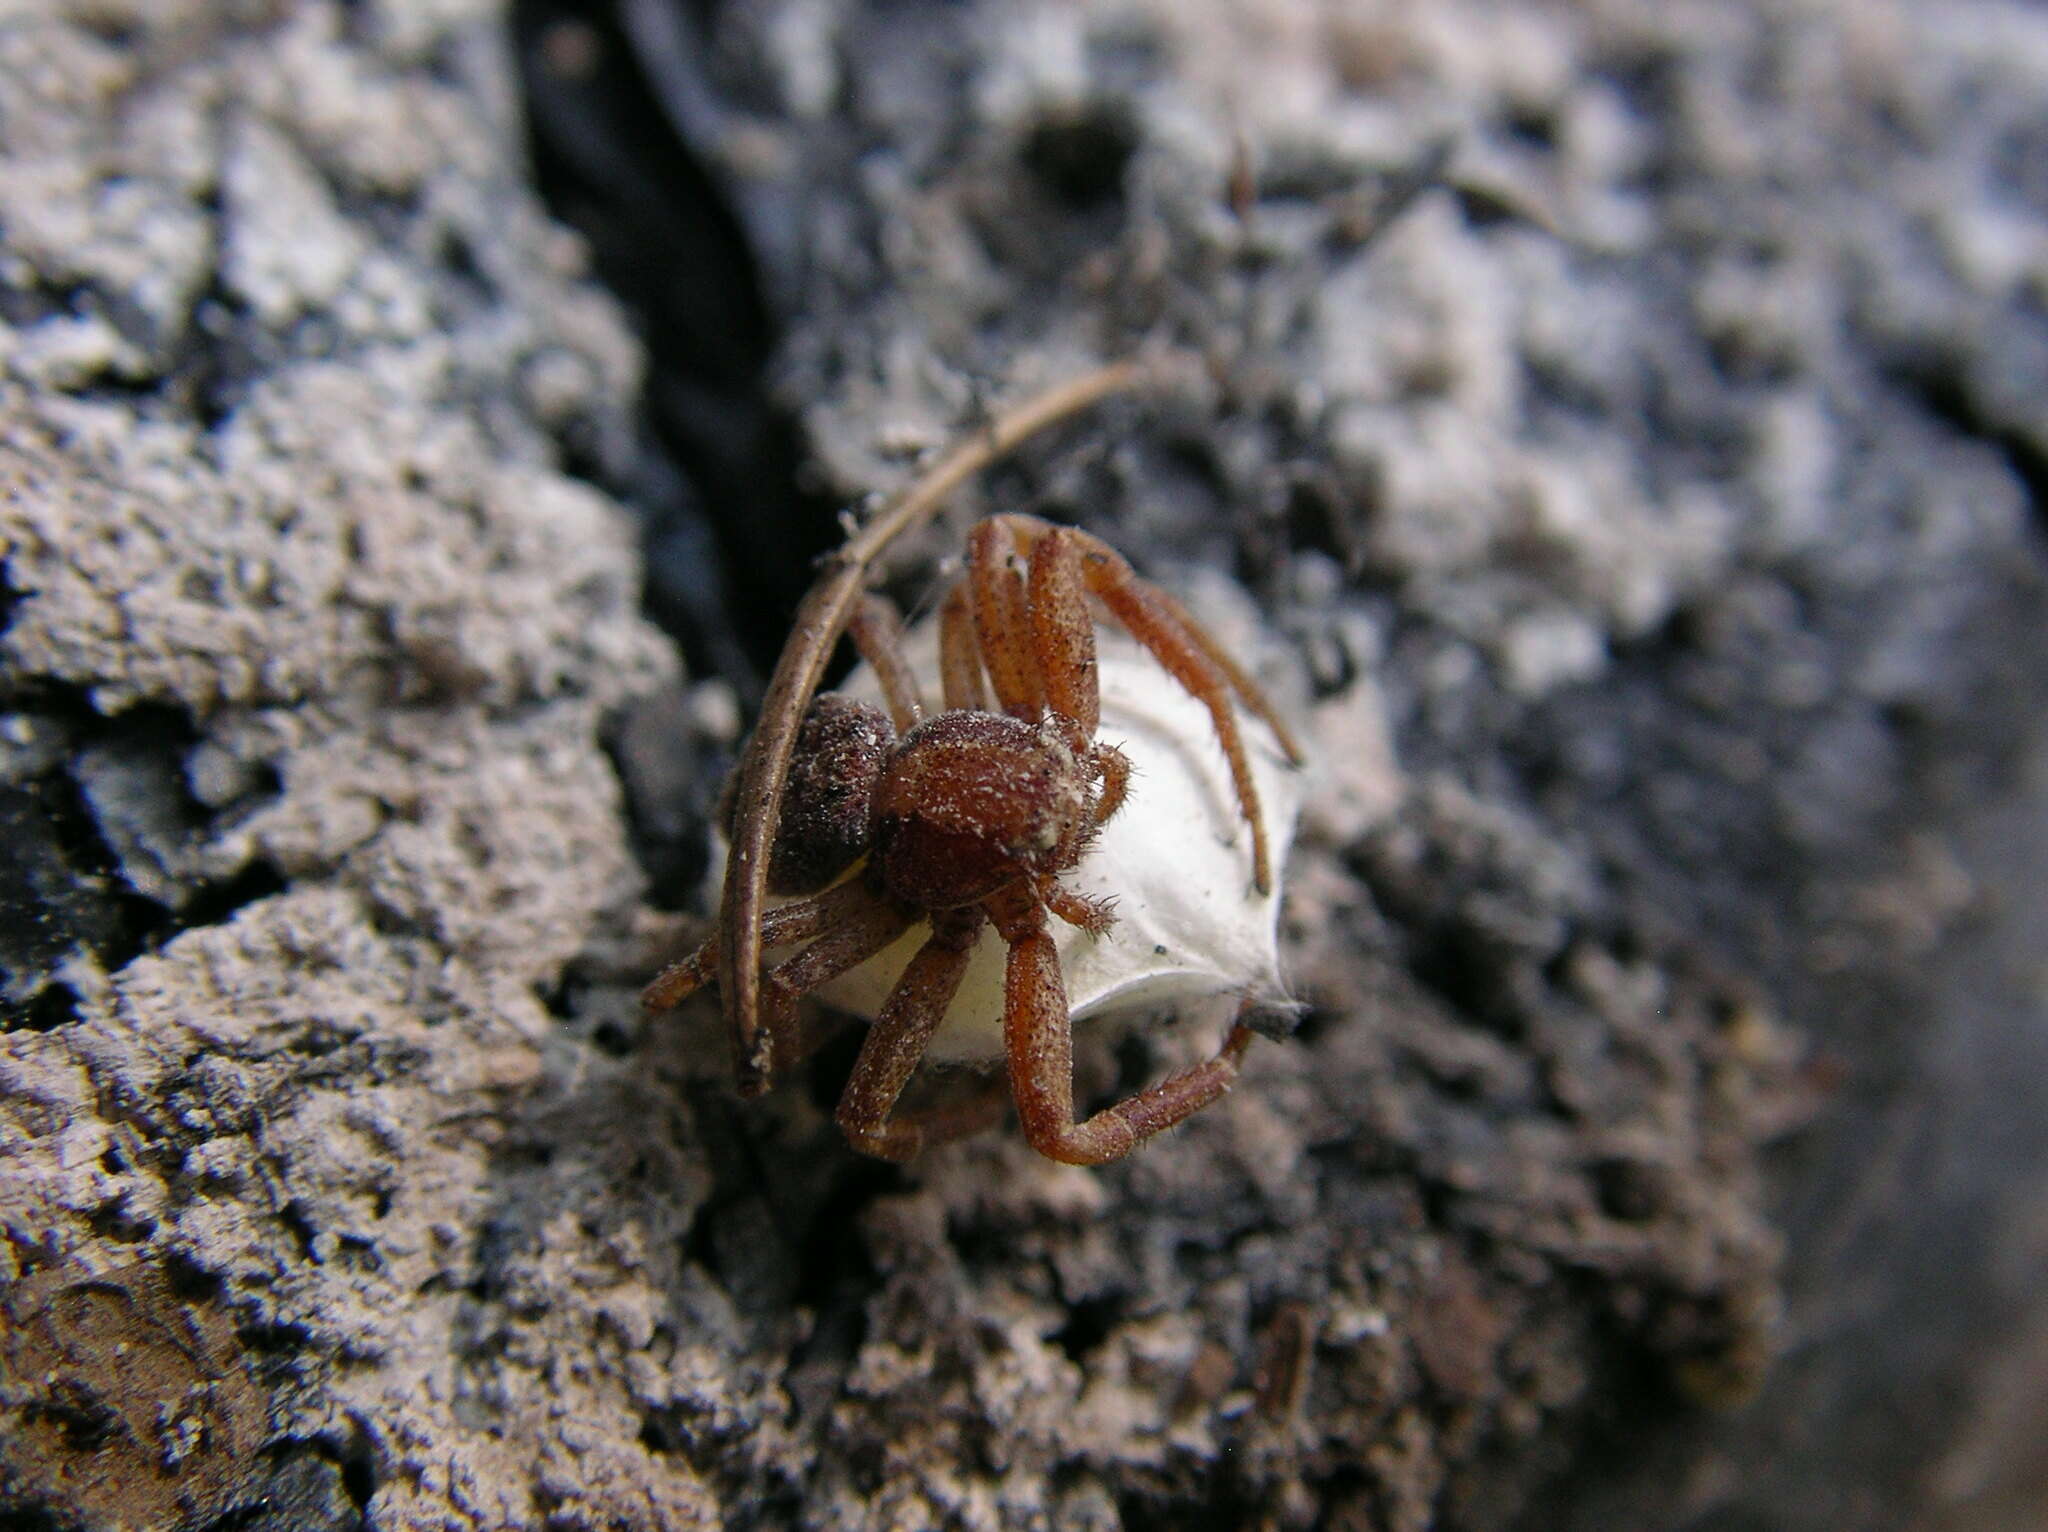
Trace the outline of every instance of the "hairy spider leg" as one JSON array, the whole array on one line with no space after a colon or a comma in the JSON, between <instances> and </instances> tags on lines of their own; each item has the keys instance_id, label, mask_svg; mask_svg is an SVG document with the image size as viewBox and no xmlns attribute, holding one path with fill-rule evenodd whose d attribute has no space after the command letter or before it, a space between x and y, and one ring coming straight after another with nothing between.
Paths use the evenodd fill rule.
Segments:
<instances>
[{"instance_id":1,"label":"hairy spider leg","mask_svg":"<svg viewBox=\"0 0 2048 1532\"><path fill-rule=\"evenodd\" d=\"M1094 811L1095 824L1101 826L1118 811L1127 795L1131 766L1123 752L1093 739L1100 722L1100 686L1093 616L1088 607L1079 551L1085 547L1085 535L1069 528L1053 528L1031 549L1027 574L1028 618L1047 705L1054 714L1073 720L1082 734L1076 745L1100 784Z\"/></svg>"},{"instance_id":2,"label":"hairy spider leg","mask_svg":"<svg viewBox=\"0 0 2048 1532\"><path fill-rule=\"evenodd\" d=\"M777 946L813 939L831 928L852 911L874 900L855 880L768 911L762 921L763 946ZM642 993L641 1004L650 1014L674 1009L716 974L721 945L716 929L693 953L665 967Z\"/></svg>"},{"instance_id":3,"label":"hairy spider leg","mask_svg":"<svg viewBox=\"0 0 2048 1532\"><path fill-rule=\"evenodd\" d=\"M771 1076L799 1062L806 1052L795 1004L799 998L873 957L922 916L883 896L862 878L849 883L864 896L841 909L837 924L819 933L808 947L763 973L759 1024L768 1037ZM848 620L847 635L878 681L899 737L925 717L919 688L902 650L902 622L894 605L878 594L864 593Z\"/></svg>"},{"instance_id":4,"label":"hairy spider leg","mask_svg":"<svg viewBox=\"0 0 2048 1532\"><path fill-rule=\"evenodd\" d=\"M764 913L760 927L763 948L813 940L816 946L763 973L762 1027L786 1034L795 999L873 954L914 920L854 878L815 895ZM888 600L870 593L860 597L848 622L848 634L880 683L898 734L923 718L923 708L914 679L901 652L901 620ZM694 953L664 969L642 994L642 1006L651 1012L671 1009L716 975L722 946L716 931ZM770 1037L770 1053L789 1054L787 1037Z\"/></svg>"},{"instance_id":5,"label":"hairy spider leg","mask_svg":"<svg viewBox=\"0 0 2048 1532\"><path fill-rule=\"evenodd\" d=\"M1020 576L1003 544L1009 534L984 521L971 537L969 576L949 595L942 616L942 664L957 695L978 691L982 666L994 677L1000 667L1006 679L996 683L1006 711L1035 723L1049 713L1072 724L1067 741L1100 784L1093 816L1099 826L1120 809L1128 789L1130 763L1120 750L1093 741L1100 717L1099 677L1094 629L1078 557L1062 543L1084 535L1038 522L1053 534L1031 552L1027 570ZM990 644L1002 646L1001 657L991 656ZM944 617L955 614L950 632Z\"/></svg>"},{"instance_id":6,"label":"hairy spider leg","mask_svg":"<svg viewBox=\"0 0 2048 1532\"><path fill-rule=\"evenodd\" d=\"M1039 561L1077 566L1058 578L1083 584L1186 690L1207 708L1231 773L1240 808L1253 834L1254 883L1261 893L1272 892L1270 848L1256 788L1227 688L1236 692L1249 710L1269 724L1289 758L1298 765L1303 758L1299 747L1257 687L1172 598L1140 578L1121 556L1091 534L1011 513L983 523L1032 558L1034 568Z\"/></svg>"},{"instance_id":7,"label":"hairy spider leg","mask_svg":"<svg viewBox=\"0 0 2048 1532\"><path fill-rule=\"evenodd\" d=\"M1068 528L1049 528L1045 536L1030 550L1026 577L1028 629L1048 709L1077 723L1084 739L1092 740L1099 723L1100 701L1094 621L1088 609L1080 562L1071 544L1078 535Z\"/></svg>"},{"instance_id":8,"label":"hairy spider leg","mask_svg":"<svg viewBox=\"0 0 2048 1532\"><path fill-rule=\"evenodd\" d=\"M1284 722L1260 686L1172 594L1137 577L1122 557L1100 542L1097 547L1123 567L1120 577L1140 588L1149 601L1191 641L1214 668L1223 675L1247 709L1267 725L1292 765L1302 766L1307 755L1290 727Z\"/></svg>"},{"instance_id":9,"label":"hairy spider leg","mask_svg":"<svg viewBox=\"0 0 2048 1532\"><path fill-rule=\"evenodd\" d=\"M1120 809L1127 795L1132 768L1129 757L1114 746L1096 744L1090 748L1088 759L1101 781L1094 811L1094 818L1098 828Z\"/></svg>"},{"instance_id":10,"label":"hairy spider leg","mask_svg":"<svg viewBox=\"0 0 2048 1532\"><path fill-rule=\"evenodd\" d=\"M1102 540L1077 528L1063 527L1017 512L993 518L1007 525L1020 550L1034 555L1038 541L1050 540L1077 549L1082 557L1082 581L1122 621L1124 616L1105 585L1117 585L1136 593L1219 673L1247 709L1268 726L1292 765L1300 766L1307 760L1302 746L1259 685L1172 594L1137 575L1124 557ZM1166 659L1154 648L1155 658Z\"/></svg>"},{"instance_id":11,"label":"hairy spider leg","mask_svg":"<svg viewBox=\"0 0 2048 1532\"><path fill-rule=\"evenodd\" d=\"M1234 1023L1217 1054L1136 1095L1076 1123L1073 1081L1072 1022L1055 944L1047 930L1045 908L1035 896L1014 886L983 902L1009 949L1005 977L1004 1036L1011 1088L1026 1139L1041 1154L1064 1163L1092 1165L1120 1158L1146 1139L1176 1124L1224 1095L1234 1083L1253 1034L1242 1022Z\"/></svg>"},{"instance_id":12,"label":"hairy spider leg","mask_svg":"<svg viewBox=\"0 0 2048 1532\"><path fill-rule=\"evenodd\" d=\"M839 922L787 959L767 969L762 980L763 1025L779 1037L790 1030L797 1000L880 952L921 916L868 888L864 879L856 878L850 883L864 896L841 916Z\"/></svg>"},{"instance_id":13,"label":"hairy spider leg","mask_svg":"<svg viewBox=\"0 0 2048 1532\"><path fill-rule=\"evenodd\" d=\"M967 579L980 658L1002 712L1031 723L1042 719L1045 703L1043 679L1033 652L1025 580L1005 548L1008 538L1003 527L992 519L977 524L970 532Z\"/></svg>"},{"instance_id":14,"label":"hairy spider leg","mask_svg":"<svg viewBox=\"0 0 2048 1532\"><path fill-rule=\"evenodd\" d=\"M950 710L989 710L989 698L976 645L976 633L967 582L963 578L952 586L940 607L940 656L943 707Z\"/></svg>"},{"instance_id":15,"label":"hairy spider leg","mask_svg":"<svg viewBox=\"0 0 2048 1532\"><path fill-rule=\"evenodd\" d=\"M797 999L878 953L918 919L917 915L876 894L857 876L819 894L767 911L762 922L763 948L808 941L808 947L764 971L761 988L761 1026L765 1035L771 1075L798 1063L809 1051L795 1012ZM674 1008L716 974L721 942L716 931L690 955L664 969L642 993L642 1006L651 1013ZM759 1095L764 1085L742 1078L742 1094Z\"/></svg>"},{"instance_id":16,"label":"hairy spider leg","mask_svg":"<svg viewBox=\"0 0 2048 1532\"><path fill-rule=\"evenodd\" d=\"M923 718L924 710L919 688L902 651L902 623L896 608L884 597L871 593L862 597L849 620L848 634L879 683L896 733L901 736Z\"/></svg>"},{"instance_id":17,"label":"hairy spider leg","mask_svg":"<svg viewBox=\"0 0 2048 1532\"><path fill-rule=\"evenodd\" d=\"M1006 1081L996 1075L961 1099L898 1115L895 1109L954 998L987 916L977 907L934 913L930 936L899 977L864 1040L836 1112L836 1121L853 1147L881 1158L904 1162L930 1145L967 1135L993 1125L1007 1107Z\"/></svg>"},{"instance_id":18,"label":"hairy spider leg","mask_svg":"<svg viewBox=\"0 0 2048 1532\"><path fill-rule=\"evenodd\" d=\"M1081 894L1059 883L1055 877L1045 877L1034 881L1035 889L1046 908L1065 922L1096 936L1105 935L1115 924L1115 899L1111 897L1093 897Z\"/></svg>"}]
</instances>

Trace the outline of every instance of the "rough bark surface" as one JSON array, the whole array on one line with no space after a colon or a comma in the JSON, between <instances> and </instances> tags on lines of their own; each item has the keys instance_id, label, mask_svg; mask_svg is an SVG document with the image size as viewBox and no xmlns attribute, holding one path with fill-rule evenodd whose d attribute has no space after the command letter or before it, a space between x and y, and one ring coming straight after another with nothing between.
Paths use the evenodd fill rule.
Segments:
<instances>
[{"instance_id":1,"label":"rough bark surface","mask_svg":"<svg viewBox=\"0 0 2048 1532\"><path fill-rule=\"evenodd\" d=\"M2024 897L2048 819L2040 489L2048 482L2048 20L2011 5L1070 3L256 4L98 0L0 13L0 1514L27 1526L110 1528L2020 1526L2047 1489L2040 1262L2048 1181L2039 901ZM1288 877L1287 961L1311 1012L1295 1042L1256 1048L1235 1094L1126 1162L1092 1173L1039 1161L1007 1130L893 1170L851 1155L828 1117L846 1051L763 1103L733 1100L710 1005L647 1024L633 993L701 918L691 877L737 710L642 613L747 679L840 504L895 485L995 399L1160 342L1206 358L1208 390L1112 407L990 477L891 576L921 591L975 508L1077 518L1255 649L1254 608L1321 759ZM1199 1044L1167 1026L1081 1061L1096 1094L1156 1076Z\"/></svg>"}]
</instances>

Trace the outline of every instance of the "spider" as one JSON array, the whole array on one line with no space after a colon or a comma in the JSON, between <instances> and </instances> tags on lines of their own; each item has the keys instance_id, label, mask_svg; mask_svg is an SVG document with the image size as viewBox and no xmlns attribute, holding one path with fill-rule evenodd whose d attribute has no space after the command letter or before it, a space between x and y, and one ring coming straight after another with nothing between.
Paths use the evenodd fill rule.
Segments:
<instances>
[{"instance_id":1,"label":"spider","mask_svg":"<svg viewBox=\"0 0 2048 1532\"><path fill-rule=\"evenodd\" d=\"M1232 699L1267 725L1294 766L1303 752L1261 691L1184 609L1095 536L1023 515L984 519L970 533L965 573L942 601L938 616L943 711L927 713L903 653L896 611L859 583L881 540L854 549L809 597L737 779L733 845L719 929L647 987L645 1006L664 1011L717 977L734 1024L743 1090L757 1090L798 1056L797 999L869 959L921 921L930 932L891 990L863 1043L835 1116L854 1148L893 1161L989 1124L1004 1106L1001 1079L953 1105L899 1112L897 1104L954 998L973 948L989 927L1007 944L1002 1032L1008 1085L1029 1144L1053 1160L1092 1165L1115 1159L1218 1098L1230 1087L1253 1032L1241 1015L1214 1056L1131 1098L1075 1121L1070 1008L1049 922L1059 920L1101 937L1116 921L1108 900L1084 896L1063 883L1130 791L1130 761L1095 735L1100 715L1092 595L1207 712L1230 769L1237 809L1252 833L1251 881L1262 894L1272 890L1272 852ZM836 692L810 696L841 621L877 680L887 711ZM762 971L761 948L809 944ZM984 458L1005 445L1000 430L978 449ZM763 909L761 893L797 897Z\"/></svg>"}]
</instances>

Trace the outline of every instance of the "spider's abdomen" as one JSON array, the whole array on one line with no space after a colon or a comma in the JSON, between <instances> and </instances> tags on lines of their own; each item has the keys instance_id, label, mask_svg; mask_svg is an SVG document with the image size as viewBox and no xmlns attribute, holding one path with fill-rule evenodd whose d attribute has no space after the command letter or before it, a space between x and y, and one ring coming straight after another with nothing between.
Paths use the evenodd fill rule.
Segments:
<instances>
[{"instance_id":1,"label":"spider's abdomen","mask_svg":"<svg viewBox=\"0 0 2048 1532\"><path fill-rule=\"evenodd\" d=\"M938 714L909 731L876 785L873 802L872 846L883 881L891 895L924 909L947 909L974 903L1029 872L1057 872L1070 863L1082 839L1088 811L1088 778L1056 726L1029 724L1001 714L962 710Z\"/></svg>"},{"instance_id":2,"label":"spider's abdomen","mask_svg":"<svg viewBox=\"0 0 2048 1532\"><path fill-rule=\"evenodd\" d=\"M875 707L835 693L824 693L814 700L802 725L783 798L780 827L771 848L767 887L776 894L812 893L825 887L866 851L873 789L896 740L888 718Z\"/></svg>"}]
</instances>

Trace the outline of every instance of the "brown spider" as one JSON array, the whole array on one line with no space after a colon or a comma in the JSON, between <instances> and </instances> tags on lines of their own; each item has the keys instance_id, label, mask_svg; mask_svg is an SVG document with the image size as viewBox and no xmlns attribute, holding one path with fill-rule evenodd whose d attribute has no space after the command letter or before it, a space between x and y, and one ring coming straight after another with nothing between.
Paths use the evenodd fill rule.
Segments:
<instances>
[{"instance_id":1,"label":"brown spider","mask_svg":"<svg viewBox=\"0 0 2048 1532\"><path fill-rule=\"evenodd\" d=\"M734 1023L743 1087L757 1089L799 1054L796 1000L873 956L921 920L931 932L896 982L864 1041L836 1115L855 1148L891 1160L985 1125L1001 1110L1000 1082L953 1106L898 1114L894 1109L950 1005L984 926L1008 943L1003 1028L1009 1083L1028 1142L1050 1158L1083 1165L1112 1160L1214 1100L1230 1086L1253 1032L1240 1019L1215 1056L1081 1122L1074 1121L1071 1021L1049 916L1100 935L1115 922L1108 902L1082 896L1061 883L1125 799L1131 770L1124 755L1094 738L1099 716L1092 595L1208 710L1252 838L1252 882L1271 891L1271 850L1230 694L1269 726L1293 764L1303 755L1261 692L1193 618L1096 537L1026 516L983 520L970 535L966 573L939 608L943 711L927 716L903 656L895 610L858 584L878 545L855 549L809 598L737 780L734 841L719 929L696 952L662 972L643 997L649 1010L669 1009L715 975ZM808 697L836 634L825 592L878 681L888 712L837 693ZM761 971L760 948L805 942L801 951ZM803 896L764 911L760 893ZM1004 447L1000 429L977 452Z\"/></svg>"}]
</instances>

